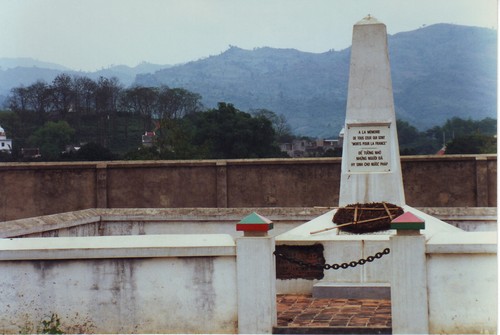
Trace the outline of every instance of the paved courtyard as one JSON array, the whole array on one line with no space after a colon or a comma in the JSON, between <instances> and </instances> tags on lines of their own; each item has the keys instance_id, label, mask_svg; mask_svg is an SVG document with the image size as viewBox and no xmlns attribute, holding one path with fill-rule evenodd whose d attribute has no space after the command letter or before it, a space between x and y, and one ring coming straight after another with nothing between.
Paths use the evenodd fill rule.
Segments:
<instances>
[{"instance_id":1,"label":"paved courtyard","mask_svg":"<svg viewBox=\"0 0 500 335\"><path fill-rule=\"evenodd\" d=\"M335 333L335 327L342 333L391 333L391 300L350 299L317 299L313 298L309 295L277 295L278 326L275 333Z\"/></svg>"}]
</instances>

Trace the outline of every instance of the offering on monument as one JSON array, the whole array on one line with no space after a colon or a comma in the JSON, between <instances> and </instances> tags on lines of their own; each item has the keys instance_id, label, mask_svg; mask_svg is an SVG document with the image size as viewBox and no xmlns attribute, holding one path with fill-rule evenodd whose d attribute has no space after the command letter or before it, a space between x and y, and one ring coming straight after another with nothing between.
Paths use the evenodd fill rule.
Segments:
<instances>
[{"instance_id":1,"label":"offering on monument","mask_svg":"<svg viewBox=\"0 0 500 335\"><path fill-rule=\"evenodd\" d=\"M391 221L405 212L401 207L393 204L383 202L362 204L358 203L354 204L350 204L337 210L333 218L333 221L340 230L359 234L387 230L389 230L391 226Z\"/></svg>"}]
</instances>

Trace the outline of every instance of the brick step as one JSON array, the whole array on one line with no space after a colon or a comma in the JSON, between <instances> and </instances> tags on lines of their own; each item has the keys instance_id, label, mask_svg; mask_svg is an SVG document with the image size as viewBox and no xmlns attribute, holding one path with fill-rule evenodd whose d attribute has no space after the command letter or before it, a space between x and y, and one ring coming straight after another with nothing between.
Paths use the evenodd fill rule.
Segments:
<instances>
[{"instance_id":1,"label":"brick step","mask_svg":"<svg viewBox=\"0 0 500 335\"><path fill-rule=\"evenodd\" d=\"M347 283L325 282L319 282L313 286L312 295L313 298L355 299L383 299L390 300L391 296L390 291L390 284L386 283Z\"/></svg>"},{"instance_id":2,"label":"brick step","mask_svg":"<svg viewBox=\"0 0 500 335\"><path fill-rule=\"evenodd\" d=\"M365 327L273 327L273 334L392 334L392 327L371 327L373 328Z\"/></svg>"}]
</instances>

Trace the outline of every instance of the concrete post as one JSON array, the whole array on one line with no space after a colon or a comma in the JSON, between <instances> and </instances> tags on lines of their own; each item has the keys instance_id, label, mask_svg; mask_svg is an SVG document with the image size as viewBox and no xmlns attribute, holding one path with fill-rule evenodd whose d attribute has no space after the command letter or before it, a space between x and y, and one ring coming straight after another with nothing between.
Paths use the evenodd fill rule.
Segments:
<instances>
[{"instance_id":1,"label":"concrete post","mask_svg":"<svg viewBox=\"0 0 500 335\"><path fill-rule=\"evenodd\" d=\"M483 156L476 156L476 207L487 207L489 204L489 196L488 169L488 165L487 158Z\"/></svg>"},{"instance_id":2,"label":"concrete post","mask_svg":"<svg viewBox=\"0 0 500 335\"><path fill-rule=\"evenodd\" d=\"M390 237L392 261L391 296L392 314L392 334L428 334L429 330L428 302L427 287L426 255L425 250L425 236L420 234L418 230L398 230L398 234Z\"/></svg>"},{"instance_id":3,"label":"concrete post","mask_svg":"<svg viewBox=\"0 0 500 335\"><path fill-rule=\"evenodd\" d=\"M242 237L236 240L237 254L237 272L238 306L238 333L253 334L264 333L271 334L273 327L277 325L276 295L276 283L275 262L273 253L275 249L275 242L273 237L269 236L260 236L256 237Z\"/></svg>"},{"instance_id":4,"label":"concrete post","mask_svg":"<svg viewBox=\"0 0 500 335\"><path fill-rule=\"evenodd\" d=\"M227 161L216 161L216 196L217 208L228 208L227 189Z\"/></svg>"},{"instance_id":5,"label":"concrete post","mask_svg":"<svg viewBox=\"0 0 500 335\"><path fill-rule=\"evenodd\" d=\"M107 163L98 163L96 166L96 208L108 208L107 191Z\"/></svg>"}]
</instances>

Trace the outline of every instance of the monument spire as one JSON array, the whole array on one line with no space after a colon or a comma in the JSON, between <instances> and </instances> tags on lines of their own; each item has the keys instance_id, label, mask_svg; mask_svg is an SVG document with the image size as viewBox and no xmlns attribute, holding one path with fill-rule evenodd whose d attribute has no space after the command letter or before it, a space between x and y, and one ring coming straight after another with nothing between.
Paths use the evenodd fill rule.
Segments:
<instances>
[{"instance_id":1,"label":"monument spire","mask_svg":"<svg viewBox=\"0 0 500 335\"><path fill-rule=\"evenodd\" d=\"M387 40L386 26L371 15L354 24L353 31L347 103L339 205L343 206L353 203L388 202L401 206L405 204L398 143Z\"/></svg>"}]
</instances>

